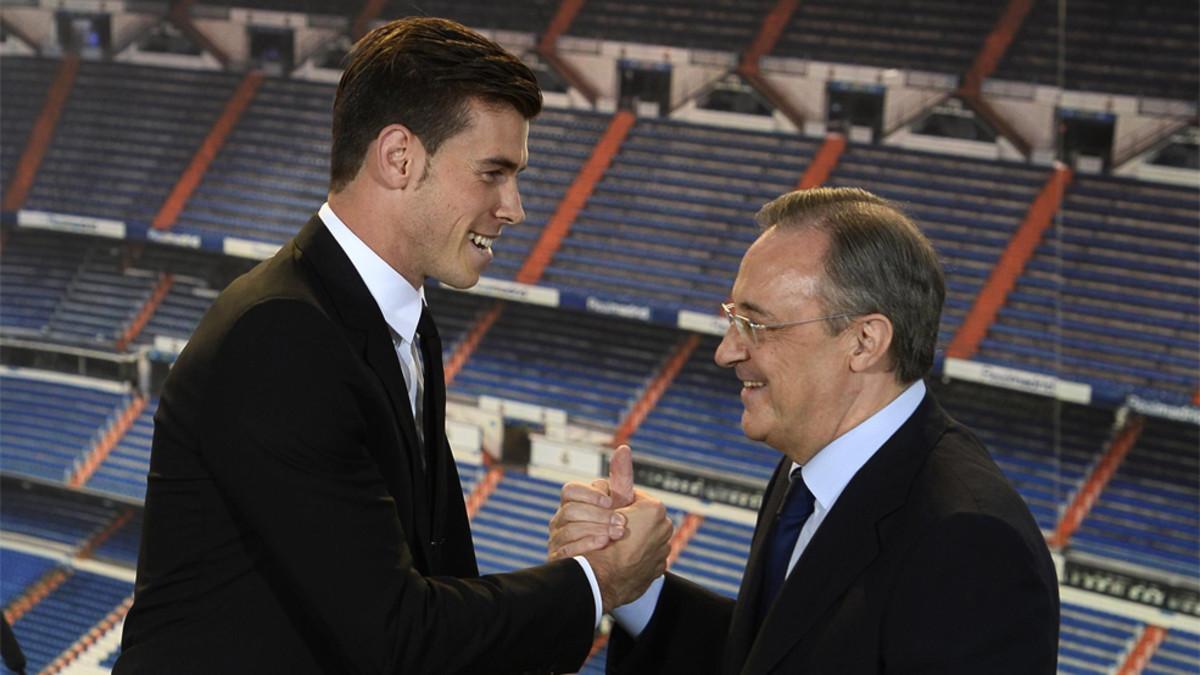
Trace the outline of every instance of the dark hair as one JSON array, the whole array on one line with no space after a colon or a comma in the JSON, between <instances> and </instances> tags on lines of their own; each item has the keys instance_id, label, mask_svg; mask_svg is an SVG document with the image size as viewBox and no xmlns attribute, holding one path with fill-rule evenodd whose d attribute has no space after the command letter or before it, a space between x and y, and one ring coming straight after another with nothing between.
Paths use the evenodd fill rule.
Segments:
<instances>
[{"instance_id":1,"label":"dark hair","mask_svg":"<svg viewBox=\"0 0 1200 675\"><path fill-rule=\"evenodd\" d=\"M945 292L944 274L931 243L897 205L859 188L819 188L788 193L763 206L756 218L761 227L813 228L829 235L829 247L824 262L824 277L818 291L825 312L832 314L884 314L893 323L894 333L890 352L898 381L908 383L923 377L932 368ZM844 331L853 319L846 318L828 321L828 329L833 335Z\"/></svg>"},{"instance_id":2,"label":"dark hair","mask_svg":"<svg viewBox=\"0 0 1200 675\"><path fill-rule=\"evenodd\" d=\"M339 192L354 178L361 166L368 146L387 125L403 124L419 138L431 156L443 142L469 125L468 106L472 97L496 105L510 105L528 120L540 113L542 98L534 73L521 61L494 42L456 22L440 18L412 17L392 21L365 34L347 55L347 64L340 81L333 106L330 191Z\"/></svg>"}]
</instances>

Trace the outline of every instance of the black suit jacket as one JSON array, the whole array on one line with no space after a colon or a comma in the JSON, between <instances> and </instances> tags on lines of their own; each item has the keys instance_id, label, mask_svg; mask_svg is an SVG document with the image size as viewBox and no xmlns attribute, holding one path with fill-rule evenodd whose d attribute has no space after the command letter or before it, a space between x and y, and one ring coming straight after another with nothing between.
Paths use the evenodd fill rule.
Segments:
<instances>
[{"instance_id":1,"label":"black suit jacket","mask_svg":"<svg viewBox=\"0 0 1200 675\"><path fill-rule=\"evenodd\" d=\"M275 256L233 282L208 311L165 383L156 418L135 598L126 622L117 673L444 673L574 669L585 659L592 640L595 605L587 579L576 561L566 560L510 574L479 577L457 472L444 433L444 385L440 368L426 367L428 467L424 468L399 363L384 318L352 264L316 216Z\"/></svg>"},{"instance_id":2,"label":"black suit jacket","mask_svg":"<svg viewBox=\"0 0 1200 675\"><path fill-rule=\"evenodd\" d=\"M784 459L768 487L737 602L719 596L669 573L654 615L638 640L616 628L610 645L609 673L715 673L755 675L781 673L848 675L883 673L918 673L1028 675L1055 673L1059 612L1057 576L1043 536L1026 506L976 438L946 415L928 393L912 416L848 484L792 571L757 634L754 627L767 529L784 496L790 460Z\"/></svg>"}]
</instances>

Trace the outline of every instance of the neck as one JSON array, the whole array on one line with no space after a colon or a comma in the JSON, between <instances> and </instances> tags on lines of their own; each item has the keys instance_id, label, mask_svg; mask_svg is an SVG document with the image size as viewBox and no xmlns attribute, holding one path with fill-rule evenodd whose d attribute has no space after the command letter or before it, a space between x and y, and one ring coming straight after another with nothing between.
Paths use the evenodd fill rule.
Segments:
<instances>
[{"instance_id":1,"label":"neck","mask_svg":"<svg viewBox=\"0 0 1200 675\"><path fill-rule=\"evenodd\" d=\"M828 425L824 425L820 430L784 453L798 464L804 465L829 444L856 427L883 409L904 392L909 385L897 383L892 372L871 375L862 382L862 386L852 390L847 398L841 402L841 414L833 417Z\"/></svg>"},{"instance_id":2,"label":"neck","mask_svg":"<svg viewBox=\"0 0 1200 675\"><path fill-rule=\"evenodd\" d=\"M412 248L399 244L402 228L389 221L388 201L385 195L373 195L357 181L353 181L341 191L328 194L327 200L332 210L351 232L415 288L420 289L424 281L424 276L408 258Z\"/></svg>"}]
</instances>

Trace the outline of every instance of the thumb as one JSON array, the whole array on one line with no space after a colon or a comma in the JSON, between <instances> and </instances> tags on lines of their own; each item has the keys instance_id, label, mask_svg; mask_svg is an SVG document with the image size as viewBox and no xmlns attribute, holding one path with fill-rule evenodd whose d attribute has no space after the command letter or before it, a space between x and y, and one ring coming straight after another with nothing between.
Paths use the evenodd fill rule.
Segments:
<instances>
[{"instance_id":1,"label":"thumb","mask_svg":"<svg viewBox=\"0 0 1200 675\"><path fill-rule=\"evenodd\" d=\"M610 459L610 470L609 481L610 493L613 499L613 508L621 508L633 503L634 497L632 455L631 448L626 444L621 444L613 453Z\"/></svg>"}]
</instances>

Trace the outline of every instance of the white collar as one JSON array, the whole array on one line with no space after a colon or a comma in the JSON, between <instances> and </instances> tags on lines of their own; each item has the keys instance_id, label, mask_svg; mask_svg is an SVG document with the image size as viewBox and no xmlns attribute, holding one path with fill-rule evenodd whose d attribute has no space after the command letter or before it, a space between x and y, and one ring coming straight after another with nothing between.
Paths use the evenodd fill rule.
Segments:
<instances>
[{"instance_id":1,"label":"white collar","mask_svg":"<svg viewBox=\"0 0 1200 675\"><path fill-rule=\"evenodd\" d=\"M402 276L369 247L334 213L326 201L317 213L325 226L345 253L363 281L379 308L387 325L403 340L412 343L422 308L424 288L415 288Z\"/></svg>"},{"instance_id":2,"label":"white collar","mask_svg":"<svg viewBox=\"0 0 1200 675\"><path fill-rule=\"evenodd\" d=\"M889 404L855 427L837 438L814 455L812 459L802 467L802 475L806 485L813 494L818 504L827 512L831 509L848 483L879 449L911 416L925 396L926 388L922 380L917 380ZM793 469L799 465L793 462Z\"/></svg>"}]
</instances>

